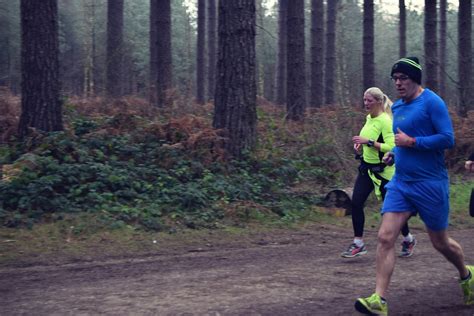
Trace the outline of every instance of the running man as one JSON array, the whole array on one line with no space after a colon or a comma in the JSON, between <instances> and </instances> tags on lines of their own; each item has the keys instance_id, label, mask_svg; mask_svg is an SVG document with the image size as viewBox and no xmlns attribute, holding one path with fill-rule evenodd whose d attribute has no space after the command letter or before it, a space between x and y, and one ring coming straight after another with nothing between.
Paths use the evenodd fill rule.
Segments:
<instances>
[{"instance_id":1,"label":"running man","mask_svg":"<svg viewBox=\"0 0 474 316\"><path fill-rule=\"evenodd\" d=\"M382 221L378 234L378 243L376 257L376 280L375 293L366 298L359 298L355 303L356 310L364 314L388 315L388 304L385 297L395 265L395 243L401 228L411 215L418 214L425 225L433 247L443 255L459 272L459 281L464 297L465 304L469 305L474 303L474 266L466 266L462 247L454 240L448 236L447 229L449 221L449 183L447 170L444 163L444 150L454 146L454 135L451 121L445 102L431 90L421 87L422 68L417 57L409 57L398 60L392 67L391 76L400 97L392 106L393 118L393 130L395 134L395 147L393 153L387 153L384 158L387 163L396 162L395 175L386 186L387 191L382 210Z\"/></svg>"}]
</instances>

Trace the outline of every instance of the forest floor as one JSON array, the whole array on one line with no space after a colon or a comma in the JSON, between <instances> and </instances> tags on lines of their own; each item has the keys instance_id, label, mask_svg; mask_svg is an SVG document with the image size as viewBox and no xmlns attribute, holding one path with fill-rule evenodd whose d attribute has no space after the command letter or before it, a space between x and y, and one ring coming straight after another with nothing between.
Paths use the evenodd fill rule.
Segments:
<instances>
[{"instance_id":1,"label":"forest floor","mask_svg":"<svg viewBox=\"0 0 474 316\"><path fill-rule=\"evenodd\" d=\"M199 237L185 238L179 243L157 239L157 250L133 254L111 256L91 247L87 256L80 258L57 254L37 258L23 257L0 265L0 315L7 315L357 315L353 307L356 297L369 295L374 291L376 230L374 226L366 232L367 255L352 259L341 258L340 253L350 242L350 230L341 226L309 224L295 229L266 229L244 234L227 234L217 231L202 233ZM455 269L431 247L426 233L419 227L412 230L419 242L412 258L398 258L388 297L390 315L474 315L474 306L464 307ZM467 262L474 263L474 229L450 230L451 235L464 246ZM8 251L3 239L1 251Z\"/></svg>"}]
</instances>

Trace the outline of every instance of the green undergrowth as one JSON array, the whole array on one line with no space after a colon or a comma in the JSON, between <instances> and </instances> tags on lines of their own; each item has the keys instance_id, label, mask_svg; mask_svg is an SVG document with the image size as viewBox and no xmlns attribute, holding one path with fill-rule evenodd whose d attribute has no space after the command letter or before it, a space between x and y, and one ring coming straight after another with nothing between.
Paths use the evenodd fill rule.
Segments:
<instances>
[{"instance_id":1,"label":"green undergrowth","mask_svg":"<svg viewBox=\"0 0 474 316\"><path fill-rule=\"evenodd\" d=\"M299 151L280 145L276 146L271 136L260 142L257 152L239 161L229 159L222 148L222 137L210 127L209 122L199 117L187 115L180 119L151 119L136 115L124 115L89 117L75 114L68 117L68 126L65 131L45 134L35 133L21 143L17 142L1 147L0 158L3 165L3 179L0 184L0 224L10 228L31 228L35 225L76 220L82 222L74 226L73 233L94 229L125 229L129 227L146 231L164 232L182 227L193 229L246 225L249 221L288 224L304 219L325 216L314 207L320 205L324 186L340 182L341 174L331 169L333 159L317 153L327 150L327 140L312 141L310 133L286 134L286 141L304 145ZM280 137L282 132L268 127L264 134ZM268 116L266 121L275 120Z\"/></svg>"},{"instance_id":2,"label":"green undergrowth","mask_svg":"<svg viewBox=\"0 0 474 316\"><path fill-rule=\"evenodd\" d=\"M51 240L53 249L55 240L60 244L69 239L94 241L97 236L139 236L146 239L157 233L173 236L177 232L185 230L239 230L258 225L259 229L270 229L298 227L307 222L327 223L351 228L350 217L337 217L323 206L322 199L331 188L346 188L351 186L357 169L351 150L350 136L361 127L364 115L350 108L344 111L327 109L309 115L303 123L286 123L284 109L259 106L258 146L255 151L239 161L230 159L224 151L225 136L212 128L209 113L180 114L177 118L162 115L152 116L123 112L88 116L71 103L67 107L65 131L45 134L35 132L22 142L13 142L0 146L0 162L3 166L3 176L0 185L0 223L3 239L8 240L15 231L24 238L34 240ZM455 178L451 188L452 224L462 227L474 224L466 212L472 181ZM380 202L371 197L367 205L367 225L374 228L380 223ZM409 221L413 227L424 227L418 217Z\"/></svg>"},{"instance_id":3,"label":"green undergrowth","mask_svg":"<svg viewBox=\"0 0 474 316\"><path fill-rule=\"evenodd\" d=\"M459 228L472 226L474 223L474 218L469 216L469 204L471 192L474 188L474 180L470 179L466 179L462 177L458 176L453 176L451 181L450 192L450 222L452 226L461 227Z\"/></svg>"}]
</instances>

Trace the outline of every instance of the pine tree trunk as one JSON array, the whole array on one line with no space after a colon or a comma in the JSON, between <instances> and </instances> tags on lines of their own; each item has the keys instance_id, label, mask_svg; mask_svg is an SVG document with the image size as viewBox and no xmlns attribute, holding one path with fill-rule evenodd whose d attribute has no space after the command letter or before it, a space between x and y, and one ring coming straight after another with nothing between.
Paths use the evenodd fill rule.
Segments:
<instances>
[{"instance_id":1,"label":"pine tree trunk","mask_svg":"<svg viewBox=\"0 0 474 316\"><path fill-rule=\"evenodd\" d=\"M426 87L437 92L438 88L438 73L437 60L438 56L437 51L437 24L436 17L437 19L436 8L436 0L425 0L425 15L424 26L425 30L424 41L425 63L425 72L426 76L425 83Z\"/></svg>"},{"instance_id":2,"label":"pine tree trunk","mask_svg":"<svg viewBox=\"0 0 474 316\"><path fill-rule=\"evenodd\" d=\"M94 76L95 72L95 26L96 20L95 13L96 7L95 0L91 0L87 1L84 1L84 6L86 17L86 33L84 39L85 60L84 65L84 73L83 77L84 81L83 86L83 93L85 97L92 97L95 93L95 80Z\"/></svg>"},{"instance_id":3,"label":"pine tree trunk","mask_svg":"<svg viewBox=\"0 0 474 316\"><path fill-rule=\"evenodd\" d=\"M208 33L208 64L209 62L208 71L208 98L213 100L214 96L215 87L216 55L217 31L217 15L216 0L208 0L208 25L207 29Z\"/></svg>"},{"instance_id":4,"label":"pine tree trunk","mask_svg":"<svg viewBox=\"0 0 474 316\"><path fill-rule=\"evenodd\" d=\"M405 0L399 0L399 55L401 58L406 57L406 11Z\"/></svg>"},{"instance_id":5,"label":"pine tree trunk","mask_svg":"<svg viewBox=\"0 0 474 316\"><path fill-rule=\"evenodd\" d=\"M374 77L375 73L374 56L374 0L364 0L363 30L363 67L362 71L363 77L363 88L364 92L367 88L373 87L375 82Z\"/></svg>"},{"instance_id":6,"label":"pine tree trunk","mask_svg":"<svg viewBox=\"0 0 474 316\"><path fill-rule=\"evenodd\" d=\"M218 16L218 46L217 81L215 95L215 106L213 122L214 128L227 130L228 136L227 151L236 157L240 157L248 150L252 150L256 141L256 124L257 120L256 111L255 50L255 0L220 0Z\"/></svg>"},{"instance_id":7,"label":"pine tree trunk","mask_svg":"<svg viewBox=\"0 0 474 316\"><path fill-rule=\"evenodd\" d=\"M58 13L57 0L21 0L21 25L22 31L21 50L22 82L21 86L22 94L21 105L22 111L19 124L19 136L27 136L30 127L45 131L59 131L63 129L62 118L62 107L60 99L59 68Z\"/></svg>"},{"instance_id":8,"label":"pine tree trunk","mask_svg":"<svg viewBox=\"0 0 474 316\"><path fill-rule=\"evenodd\" d=\"M156 43L157 33L156 27L156 23L158 12L158 2L155 0L150 0L150 11L149 22L150 20L149 29L150 27L149 36L149 68L149 77L148 92L149 102L151 105L155 105L157 101L157 88L156 84L157 72L157 50L158 48Z\"/></svg>"},{"instance_id":9,"label":"pine tree trunk","mask_svg":"<svg viewBox=\"0 0 474 316\"><path fill-rule=\"evenodd\" d=\"M170 0L151 0L151 9L150 34L155 35L150 40L150 54L152 58L156 58L156 63L150 63L150 67L156 66L156 69L150 69L150 74L155 76L151 78L151 87L155 89L150 92L150 101L155 101L151 104L159 107L170 106L171 100L170 91L172 87L172 66L171 43L171 11Z\"/></svg>"},{"instance_id":10,"label":"pine tree trunk","mask_svg":"<svg viewBox=\"0 0 474 316\"><path fill-rule=\"evenodd\" d=\"M320 107L324 101L323 89L324 85L323 76L324 54L324 7L323 0L312 0L311 3L311 55L311 100L310 105L314 107Z\"/></svg>"},{"instance_id":11,"label":"pine tree trunk","mask_svg":"<svg viewBox=\"0 0 474 316\"><path fill-rule=\"evenodd\" d=\"M439 93L441 97L446 98L446 74L447 52L447 0L440 0L440 40L439 63L439 85L440 83L439 89Z\"/></svg>"},{"instance_id":12,"label":"pine tree trunk","mask_svg":"<svg viewBox=\"0 0 474 316\"><path fill-rule=\"evenodd\" d=\"M300 120L304 118L304 113L306 104L305 89L306 91L305 68L305 53L304 4L304 0L291 0L288 5L288 11L287 28L288 34L292 34L292 36L288 36L287 42L287 114L287 118L291 120Z\"/></svg>"},{"instance_id":13,"label":"pine tree trunk","mask_svg":"<svg viewBox=\"0 0 474 316\"><path fill-rule=\"evenodd\" d=\"M264 15L263 11L262 0L255 0L256 12L256 25L260 26L256 30L256 52L264 52L263 38L262 29L264 29ZM263 69L265 61L261 59L261 55L257 53L256 56L256 78L257 92L257 96L261 96L263 93L264 77L264 73Z\"/></svg>"},{"instance_id":14,"label":"pine tree trunk","mask_svg":"<svg viewBox=\"0 0 474 316\"><path fill-rule=\"evenodd\" d=\"M206 23L206 9L205 0L198 0L198 10L197 49L196 79L197 88L196 99L197 104L204 104L206 98L205 97L206 80L205 69L206 62L205 55L205 45Z\"/></svg>"},{"instance_id":15,"label":"pine tree trunk","mask_svg":"<svg viewBox=\"0 0 474 316\"><path fill-rule=\"evenodd\" d=\"M459 114L466 117L468 110L474 110L474 103L472 100L472 43L472 0L460 0L459 3L458 30L458 55L459 89L459 93L460 97L459 102Z\"/></svg>"},{"instance_id":16,"label":"pine tree trunk","mask_svg":"<svg viewBox=\"0 0 474 316\"><path fill-rule=\"evenodd\" d=\"M108 96L113 97L120 97L122 94L122 88L123 80L122 76L123 60L123 34L124 0L108 0L107 15L107 57L106 66L107 74L106 91Z\"/></svg>"},{"instance_id":17,"label":"pine tree trunk","mask_svg":"<svg viewBox=\"0 0 474 316\"><path fill-rule=\"evenodd\" d=\"M336 28L337 12L338 0L334 0L332 1L328 1L327 8L327 16L326 39L326 52L325 61L326 59L325 68L325 104L329 105L334 104L335 100L335 86L336 64Z\"/></svg>"},{"instance_id":18,"label":"pine tree trunk","mask_svg":"<svg viewBox=\"0 0 474 316\"><path fill-rule=\"evenodd\" d=\"M286 88L287 66L287 20L288 0L279 0L278 5L279 10L278 15L278 42L277 65L275 80L275 88L276 104L286 104Z\"/></svg>"}]
</instances>

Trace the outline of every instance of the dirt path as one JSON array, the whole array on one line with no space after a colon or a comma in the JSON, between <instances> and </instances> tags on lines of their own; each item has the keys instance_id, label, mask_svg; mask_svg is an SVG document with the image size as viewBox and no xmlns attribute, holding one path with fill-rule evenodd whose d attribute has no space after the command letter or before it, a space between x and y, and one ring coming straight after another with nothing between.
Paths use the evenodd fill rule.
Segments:
<instances>
[{"instance_id":1,"label":"dirt path","mask_svg":"<svg viewBox=\"0 0 474 316\"><path fill-rule=\"evenodd\" d=\"M266 233L239 247L229 247L221 246L204 251L200 249L187 249L175 254L156 254L152 256L55 265L36 265L28 267L0 267L0 315L280 315L357 315L352 306L356 297L370 295L374 288L375 230L367 233L369 252L366 256L354 259L344 259L339 256L340 251L347 246L347 230L331 227L323 227L318 230L290 231L284 234L273 235ZM415 254L412 258L398 260L388 298L391 315L474 315L474 307L464 307L455 270L438 254L432 249L425 233L421 231L414 231L419 242ZM474 230L451 231L452 236L464 245L468 262L474 262Z\"/></svg>"}]
</instances>

